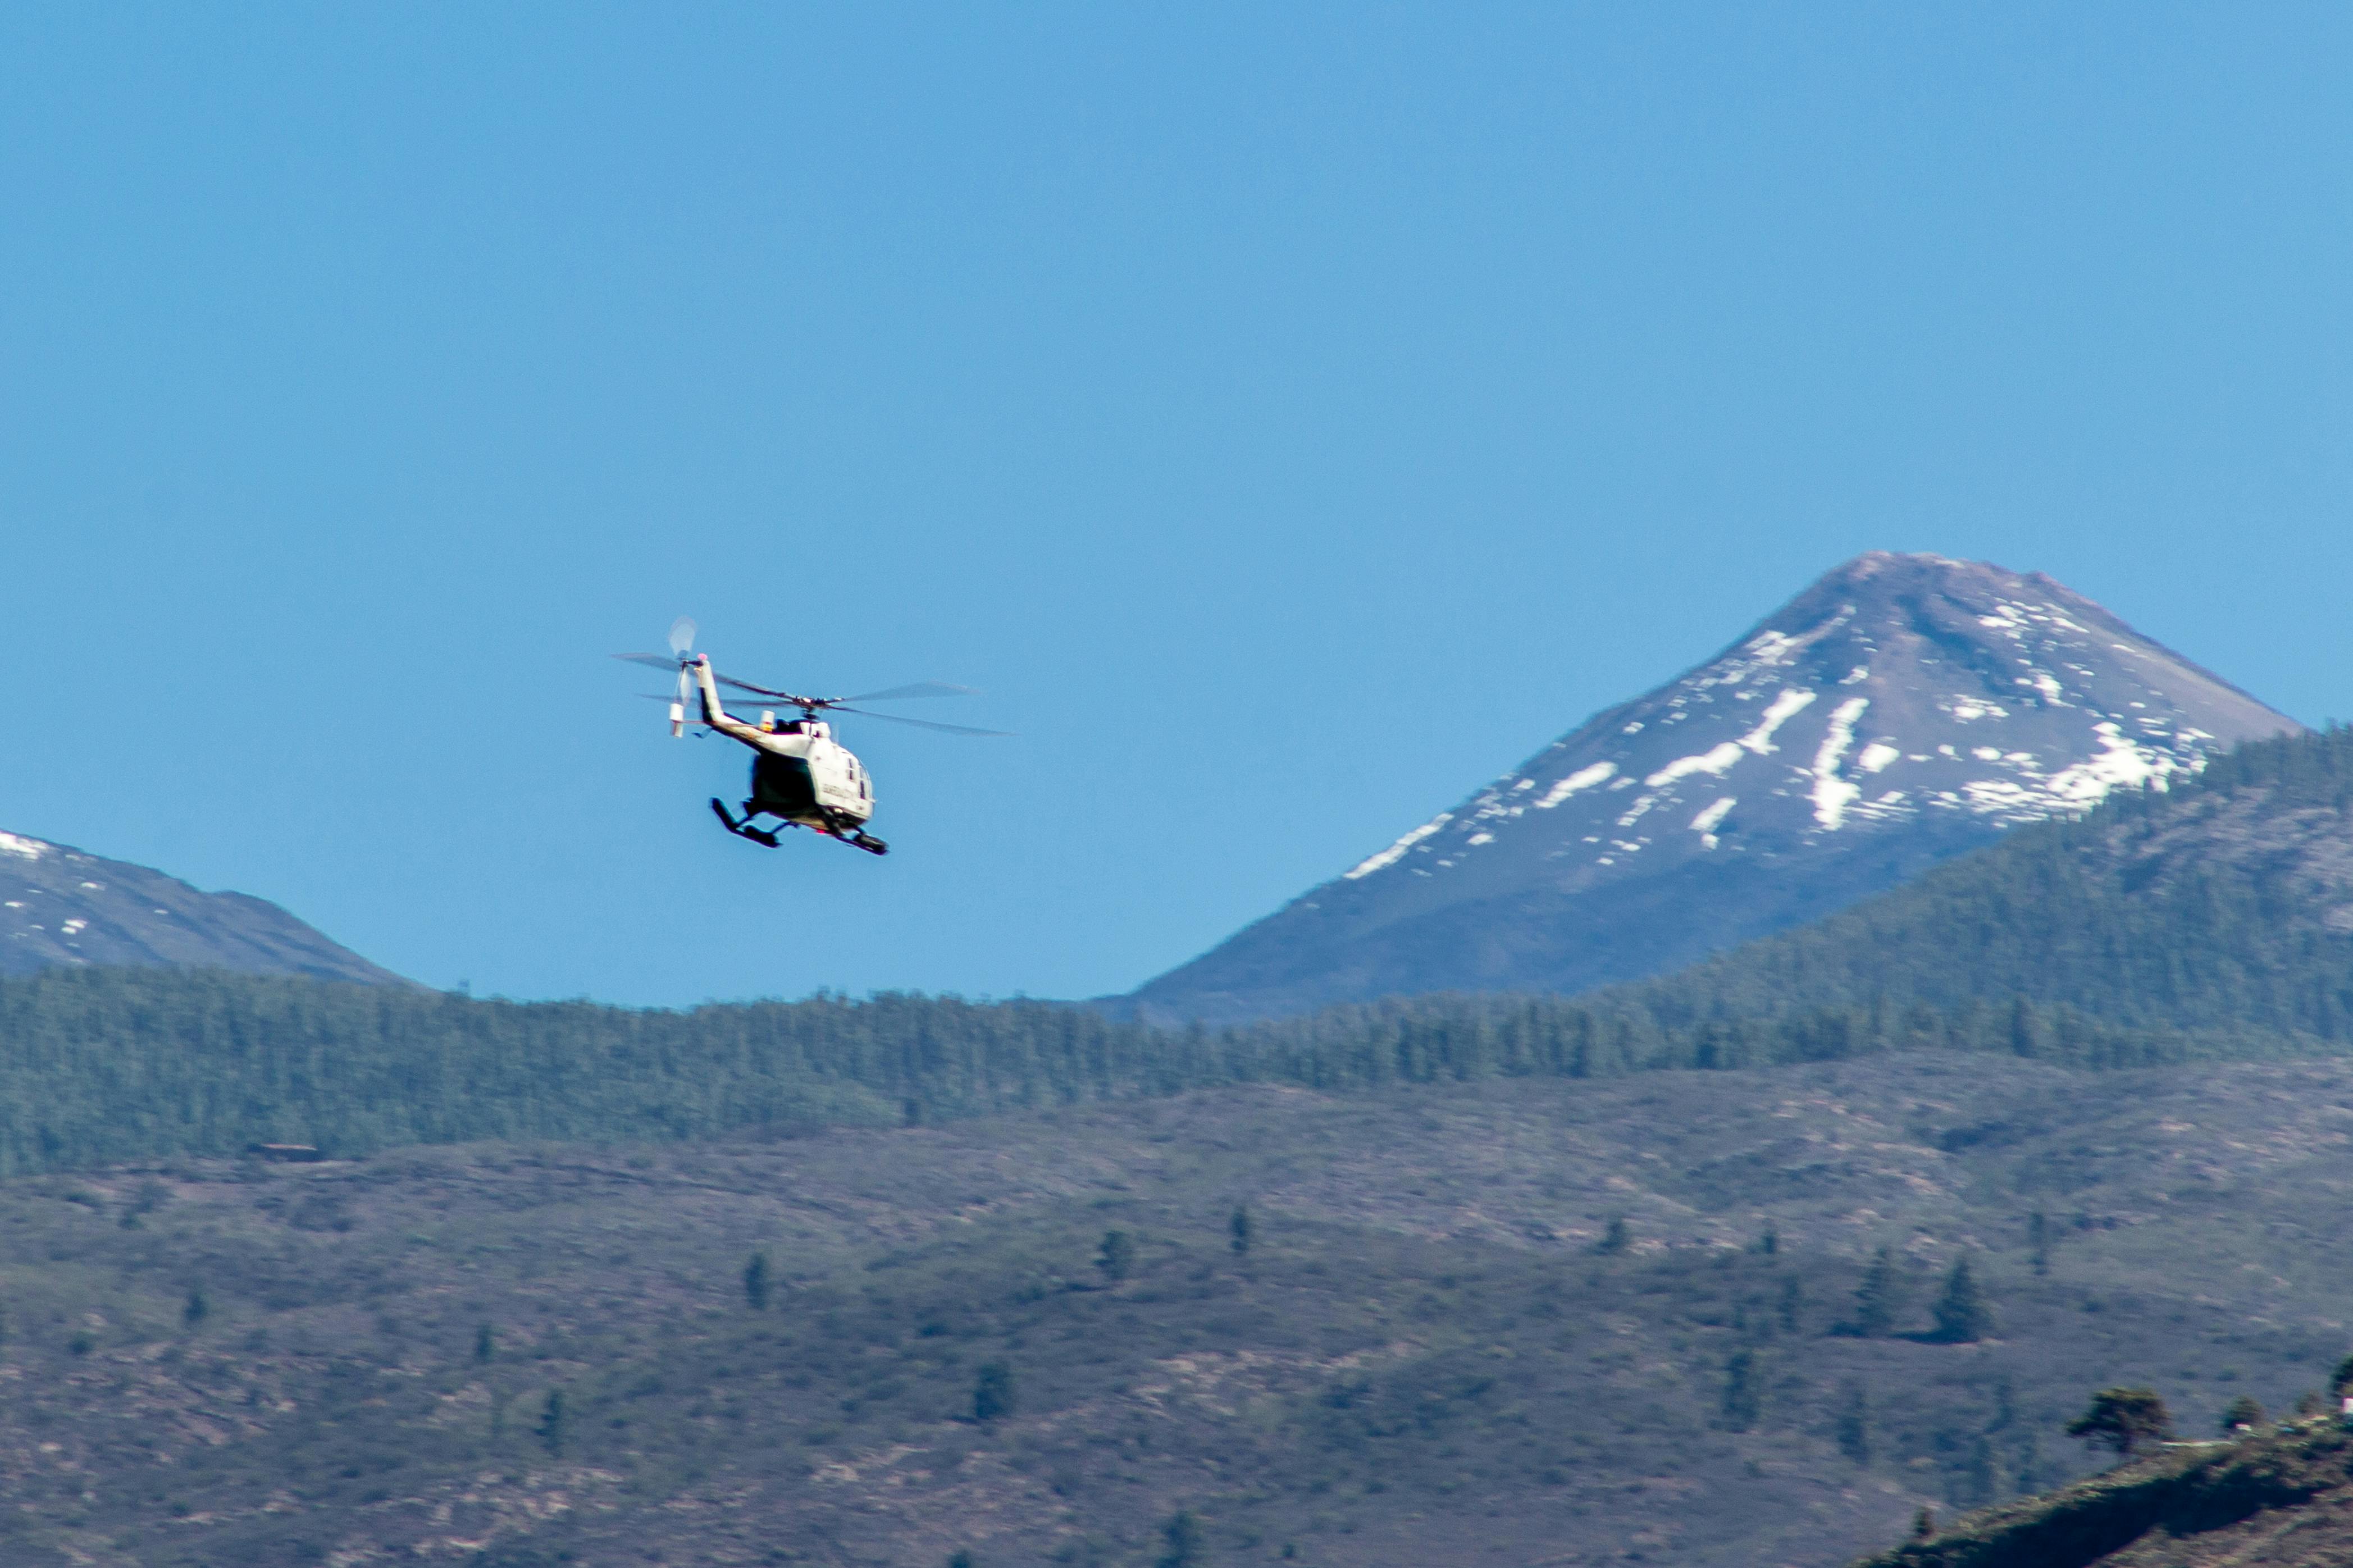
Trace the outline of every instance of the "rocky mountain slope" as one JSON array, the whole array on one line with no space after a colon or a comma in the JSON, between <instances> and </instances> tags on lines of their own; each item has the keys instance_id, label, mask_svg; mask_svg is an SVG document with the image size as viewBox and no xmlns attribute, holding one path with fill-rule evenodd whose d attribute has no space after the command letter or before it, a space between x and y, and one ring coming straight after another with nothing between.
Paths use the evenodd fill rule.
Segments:
<instances>
[{"instance_id":1,"label":"rocky mountain slope","mask_svg":"<svg viewBox=\"0 0 2353 1568\"><path fill-rule=\"evenodd\" d=\"M53 965L182 965L380 984L407 984L399 977L345 949L270 902L235 892L206 893L160 872L22 836L0 832L0 975L20 974Z\"/></svg>"},{"instance_id":2,"label":"rocky mountain slope","mask_svg":"<svg viewBox=\"0 0 2353 1568\"><path fill-rule=\"evenodd\" d=\"M1714 659L1653 692L1595 717L1512 772L1201 957L1139 988L1132 1002L1146 1017L1229 1019L1303 1011L1327 1003L1450 989L1573 991L1672 969L1712 952L1831 912L2023 824L2082 811L2117 788L2162 787L2230 744L2300 726L2047 577L1930 556L1873 552L1831 573Z\"/></svg>"}]
</instances>

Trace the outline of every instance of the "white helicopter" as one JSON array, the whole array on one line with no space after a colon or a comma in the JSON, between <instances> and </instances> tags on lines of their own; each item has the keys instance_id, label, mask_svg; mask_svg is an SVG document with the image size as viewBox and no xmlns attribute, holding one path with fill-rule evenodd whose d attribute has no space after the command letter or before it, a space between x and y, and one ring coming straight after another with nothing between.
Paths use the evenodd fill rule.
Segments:
<instances>
[{"instance_id":1,"label":"white helicopter","mask_svg":"<svg viewBox=\"0 0 2353 1568\"><path fill-rule=\"evenodd\" d=\"M739 741L754 751L750 791L738 817L716 796L709 804L730 833L772 848L779 846L777 830L759 827L754 819L764 816L777 817L783 826L802 826L879 856L888 853L888 845L864 830L876 807L871 777L857 757L834 739L830 725L817 716L823 711L842 711L967 736L1002 736L1003 732L860 710L849 703L974 694L971 689L928 681L845 698L814 698L775 689L716 674L707 655L691 652L697 626L683 616L670 628L670 656L642 653L615 655L617 659L677 671L677 691L668 699L671 735L683 736L690 722ZM763 710L755 724L727 713L718 689L723 687L802 710L800 718L779 722L775 709ZM690 718L689 703L699 703L699 715Z\"/></svg>"}]
</instances>

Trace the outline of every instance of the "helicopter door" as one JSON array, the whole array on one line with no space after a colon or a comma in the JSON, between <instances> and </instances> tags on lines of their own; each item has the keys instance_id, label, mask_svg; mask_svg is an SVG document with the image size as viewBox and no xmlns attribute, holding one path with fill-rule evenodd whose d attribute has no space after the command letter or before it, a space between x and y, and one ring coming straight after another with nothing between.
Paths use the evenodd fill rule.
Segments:
<instances>
[{"instance_id":1,"label":"helicopter door","mask_svg":"<svg viewBox=\"0 0 2353 1568\"><path fill-rule=\"evenodd\" d=\"M817 794L809 765L804 759L763 752L755 754L753 771L754 801L777 816L793 817L813 811L817 805Z\"/></svg>"}]
</instances>

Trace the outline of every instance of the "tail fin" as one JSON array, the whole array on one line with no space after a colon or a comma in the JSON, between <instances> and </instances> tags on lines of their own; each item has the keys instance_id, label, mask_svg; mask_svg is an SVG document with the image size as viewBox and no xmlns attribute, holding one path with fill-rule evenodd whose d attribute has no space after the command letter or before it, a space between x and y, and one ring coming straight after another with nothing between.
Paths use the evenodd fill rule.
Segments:
<instances>
[{"instance_id":1,"label":"tail fin","mask_svg":"<svg viewBox=\"0 0 2353 1568\"><path fill-rule=\"evenodd\" d=\"M724 712L716 687L708 655L696 655L687 671L682 671L682 680L689 672L699 688L702 721L715 727L731 717Z\"/></svg>"}]
</instances>

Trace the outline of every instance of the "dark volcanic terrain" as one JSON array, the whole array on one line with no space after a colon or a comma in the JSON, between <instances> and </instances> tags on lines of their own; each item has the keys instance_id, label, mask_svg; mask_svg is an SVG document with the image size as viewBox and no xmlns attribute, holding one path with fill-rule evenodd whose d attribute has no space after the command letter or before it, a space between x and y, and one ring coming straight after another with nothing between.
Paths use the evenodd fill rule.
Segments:
<instances>
[{"instance_id":1,"label":"dark volcanic terrain","mask_svg":"<svg viewBox=\"0 0 2353 1568\"><path fill-rule=\"evenodd\" d=\"M2348 1344L2353 1261L2337 1243L2353 1174L2353 1067L2337 1061L2090 1074L1998 1057L1907 1053L1840 1064L1580 1081L1528 1079L1345 1096L1263 1087L890 1131L832 1131L790 1142L630 1149L471 1144L306 1166L199 1160L0 1184L0 1556L12 1564L753 1563L1148 1563L1187 1511L1212 1563L1831 1565L1899 1539L1924 1502L1948 1513L2087 1469L2060 1429L2094 1386L2151 1383L2197 1427L2241 1393L2277 1408L2319 1382ZM1984 1343L1928 1343L1928 1303L1963 1257L1986 1286L1996 1330ZM1886 1247L1903 1300L1888 1338L1843 1335L1868 1259ZM977 1421L976 1387L1001 1366L1010 1408ZM743 1277L755 1248L772 1269L756 1310ZM1100 1266L1111 1230L1129 1238L1125 1275ZM1237 1205L1251 1216L1247 1251L1229 1241Z\"/></svg>"}]
</instances>

